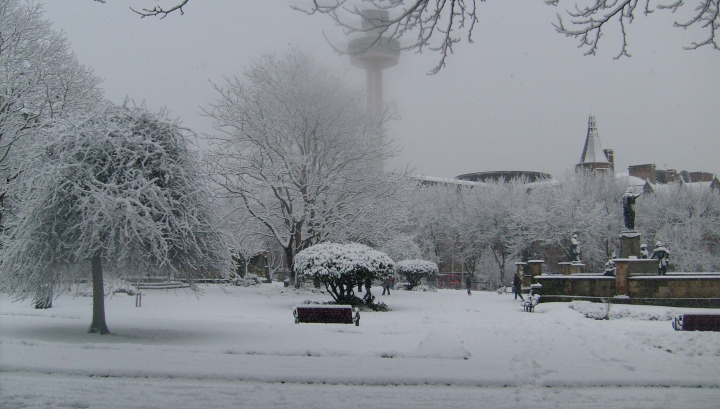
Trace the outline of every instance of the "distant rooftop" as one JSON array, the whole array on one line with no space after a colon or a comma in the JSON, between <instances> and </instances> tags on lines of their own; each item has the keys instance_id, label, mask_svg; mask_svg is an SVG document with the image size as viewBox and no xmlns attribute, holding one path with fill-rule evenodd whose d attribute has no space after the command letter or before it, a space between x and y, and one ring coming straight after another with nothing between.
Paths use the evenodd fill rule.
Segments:
<instances>
[{"instance_id":1,"label":"distant rooftop","mask_svg":"<svg viewBox=\"0 0 720 409\"><path fill-rule=\"evenodd\" d=\"M526 183L531 183L549 180L553 179L551 174L533 171L488 171L486 172L478 172L465 174L456 176L456 179L477 182L483 182L487 183L492 182L509 182L518 179L523 179Z\"/></svg>"}]
</instances>

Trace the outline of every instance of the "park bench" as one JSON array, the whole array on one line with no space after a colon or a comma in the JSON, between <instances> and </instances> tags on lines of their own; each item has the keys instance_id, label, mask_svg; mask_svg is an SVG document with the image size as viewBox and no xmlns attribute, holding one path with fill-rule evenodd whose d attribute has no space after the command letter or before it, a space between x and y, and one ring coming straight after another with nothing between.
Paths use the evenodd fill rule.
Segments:
<instances>
[{"instance_id":1,"label":"park bench","mask_svg":"<svg viewBox=\"0 0 720 409\"><path fill-rule=\"evenodd\" d=\"M536 294L530 294L522 303L522 305L524 309L524 311L529 312L533 312L535 307L539 302L540 298L540 296Z\"/></svg>"},{"instance_id":2,"label":"park bench","mask_svg":"<svg viewBox=\"0 0 720 409\"><path fill-rule=\"evenodd\" d=\"M539 302L541 297L540 292L542 285L540 284L532 284L530 287L530 292L528 296L522 303L523 308L527 312L533 312L535 307Z\"/></svg>"},{"instance_id":3,"label":"park bench","mask_svg":"<svg viewBox=\"0 0 720 409\"><path fill-rule=\"evenodd\" d=\"M353 310L352 306L344 305L299 305L294 307L293 312L296 324L301 323L323 323L354 324L359 327L360 314L358 307Z\"/></svg>"},{"instance_id":4,"label":"park bench","mask_svg":"<svg viewBox=\"0 0 720 409\"><path fill-rule=\"evenodd\" d=\"M685 314L676 317L672 324L674 329L677 331L720 331L720 315L716 314Z\"/></svg>"}]
</instances>

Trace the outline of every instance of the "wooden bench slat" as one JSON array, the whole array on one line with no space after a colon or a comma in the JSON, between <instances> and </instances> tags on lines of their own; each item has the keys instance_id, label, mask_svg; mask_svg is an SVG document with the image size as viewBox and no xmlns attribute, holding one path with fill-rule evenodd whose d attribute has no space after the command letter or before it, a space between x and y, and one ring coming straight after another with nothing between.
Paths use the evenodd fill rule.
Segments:
<instances>
[{"instance_id":1,"label":"wooden bench slat","mask_svg":"<svg viewBox=\"0 0 720 409\"><path fill-rule=\"evenodd\" d=\"M716 314L684 314L684 315L677 317L673 323L673 327L677 330L690 331L720 331L720 315Z\"/></svg>"},{"instance_id":2,"label":"wooden bench slat","mask_svg":"<svg viewBox=\"0 0 720 409\"><path fill-rule=\"evenodd\" d=\"M333 323L352 324L359 325L359 310L357 309L353 312L352 307L348 306L308 305L294 306L293 314L297 323Z\"/></svg>"}]
</instances>

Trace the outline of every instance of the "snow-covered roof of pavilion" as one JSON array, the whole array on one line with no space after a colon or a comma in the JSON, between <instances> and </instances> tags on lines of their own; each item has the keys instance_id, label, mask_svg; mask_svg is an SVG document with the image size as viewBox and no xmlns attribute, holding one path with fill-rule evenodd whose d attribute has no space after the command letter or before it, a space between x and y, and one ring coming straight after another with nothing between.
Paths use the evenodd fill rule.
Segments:
<instances>
[{"instance_id":1,"label":"snow-covered roof of pavilion","mask_svg":"<svg viewBox=\"0 0 720 409\"><path fill-rule=\"evenodd\" d=\"M447 178L424 175L411 175L410 178L418 181L424 184L435 184L454 185L476 187L497 187L499 182L492 183L484 182L476 182L452 178ZM555 186L561 183L555 179L547 179L523 184L529 188Z\"/></svg>"},{"instance_id":2,"label":"snow-covered roof of pavilion","mask_svg":"<svg viewBox=\"0 0 720 409\"><path fill-rule=\"evenodd\" d=\"M599 135L597 129L595 117L590 114L588 121L588 129L585 143L579 163L610 163L600 143Z\"/></svg>"},{"instance_id":3,"label":"snow-covered roof of pavilion","mask_svg":"<svg viewBox=\"0 0 720 409\"><path fill-rule=\"evenodd\" d=\"M433 184L448 184L468 186L490 186L490 184L482 182L475 182L450 178L437 177L425 175L412 175L409 177L422 183Z\"/></svg>"}]
</instances>

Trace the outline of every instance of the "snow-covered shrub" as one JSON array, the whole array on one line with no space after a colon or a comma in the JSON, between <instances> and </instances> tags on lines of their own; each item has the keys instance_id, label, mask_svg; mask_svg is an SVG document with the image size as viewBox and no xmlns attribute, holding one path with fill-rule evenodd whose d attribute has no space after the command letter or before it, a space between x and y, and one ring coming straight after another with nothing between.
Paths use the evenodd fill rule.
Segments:
<instances>
[{"instance_id":1,"label":"snow-covered shrub","mask_svg":"<svg viewBox=\"0 0 720 409\"><path fill-rule=\"evenodd\" d=\"M320 281L338 304L358 305L364 302L354 294L354 288L368 280L384 280L392 276L394 272L394 263L386 254L361 244L353 243L348 244L328 243L321 243L303 250L296 255L294 267L298 275L307 278Z\"/></svg>"},{"instance_id":2,"label":"snow-covered shrub","mask_svg":"<svg viewBox=\"0 0 720 409\"><path fill-rule=\"evenodd\" d=\"M611 311L610 300L606 299L604 303L595 303L587 301L574 301L569 304L569 308L574 309L589 318L596 319L630 319L646 321L671 321L680 313L675 309L658 310L654 308L650 309L639 308L634 306L630 306L623 308L615 306Z\"/></svg>"},{"instance_id":3,"label":"snow-covered shrub","mask_svg":"<svg viewBox=\"0 0 720 409\"><path fill-rule=\"evenodd\" d=\"M407 288L409 287L407 282L403 282L405 283L399 283L399 286L395 289L402 290L410 291L423 292L437 292L438 290L435 286L427 285L418 285L411 288Z\"/></svg>"},{"instance_id":4,"label":"snow-covered shrub","mask_svg":"<svg viewBox=\"0 0 720 409\"><path fill-rule=\"evenodd\" d=\"M239 277L233 280L233 284L237 286L242 286L246 287L259 285L262 283L262 279L255 274L248 274L244 277Z\"/></svg>"},{"instance_id":5,"label":"snow-covered shrub","mask_svg":"<svg viewBox=\"0 0 720 409\"><path fill-rule=\"evenodd\" d=\"M405 277L408 283L406 289L410 290L420 284L421 279L435 277L438 273L438 268L437 264L429 261L421 260L404 260L399 262L394 266L397 273Z\"/></svg>"}]
</instances>

